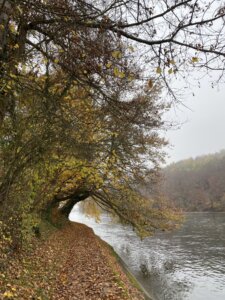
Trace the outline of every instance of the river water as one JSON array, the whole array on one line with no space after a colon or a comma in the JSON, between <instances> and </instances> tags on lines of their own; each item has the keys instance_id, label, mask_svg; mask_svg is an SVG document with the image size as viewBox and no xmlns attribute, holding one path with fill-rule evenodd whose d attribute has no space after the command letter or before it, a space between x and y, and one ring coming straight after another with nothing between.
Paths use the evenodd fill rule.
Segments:
<instances>
[{"instance_id":1,"label":"river water","mask_svg":"<svg viewBox=\"0 0 225 300\"><path fill-rule=\"evenodd\" d=\"M87 225L93 228L95 233L112 246L119 255L125 262L134 275L146 290L152 295L154 300L225 300L225 213L191 213L186 215L186 219L182 227L177 231L170 233L159 233L155 236L141 241L129 227L125 227L121 225L112 223L107 215L103 216L100 223L96 223L94 219L84 217L76 207L70 215L70 219Z\"/></svg>"}]
</instances>

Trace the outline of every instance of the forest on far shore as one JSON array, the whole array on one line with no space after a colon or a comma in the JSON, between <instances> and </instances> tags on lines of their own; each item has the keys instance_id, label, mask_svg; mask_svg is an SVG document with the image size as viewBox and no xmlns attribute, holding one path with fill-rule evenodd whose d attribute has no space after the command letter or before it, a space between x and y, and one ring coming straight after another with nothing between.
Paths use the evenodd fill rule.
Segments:
<instances>
[{"instance_id":1,"label":"forest on far shore","mask_svg":"<svg viewBox=\"0 0 225 300\"><path fill-rule=\"evenodd\" d=\"M170 165L163 170L163 191L166 195L174 204L176 206L187 212L194 211L225 211L225 150L218 153L201 156L194 159L192 158L174 163Z\"/></svg>"}]
</instances>

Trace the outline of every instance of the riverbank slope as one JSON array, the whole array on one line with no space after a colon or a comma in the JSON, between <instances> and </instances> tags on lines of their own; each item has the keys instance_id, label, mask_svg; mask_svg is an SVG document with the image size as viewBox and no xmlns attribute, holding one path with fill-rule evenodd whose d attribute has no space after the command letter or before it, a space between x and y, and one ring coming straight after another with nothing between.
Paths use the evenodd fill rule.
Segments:
<instances>
[{"instance_id":1,"label":"riverbank slope","mask_svg":"<svg viewBox=\"0 0 225 300\"><path fill-rule=\"evenodd\" d=\"M144 296L131 282L116 258L111 251L110 247L94 234L93 230L82 224L69 222L66 226L59 230L55 230L45 241L38 242L37 247L19 258L13 259L5 273L0 274L0 282L1 290L0 299L32 299L43 300L52 299L59 300L63 299L70 300L98 300L102 299L123 300L143 300Z\"/></svg>"}]
</instances>

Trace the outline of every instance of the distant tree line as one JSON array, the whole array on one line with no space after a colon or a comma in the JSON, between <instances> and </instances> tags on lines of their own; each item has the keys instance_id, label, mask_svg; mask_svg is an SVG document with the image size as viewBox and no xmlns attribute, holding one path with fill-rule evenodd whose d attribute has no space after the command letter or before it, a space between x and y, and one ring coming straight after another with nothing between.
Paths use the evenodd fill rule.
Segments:
<instances>
[{"instance_id":1,"label":"distant tree line","mask_svg":"<svg viewBox=\"0 0 225 300\"><path fill-rule=\"evenodd\" d=\"M197 157L196 159L187 159L171 165L165 168L163 172L163 191L172 202L177 206L181 208L185 211L225 211L225 149L219 153Z\"/></svg>"}]
</instances>

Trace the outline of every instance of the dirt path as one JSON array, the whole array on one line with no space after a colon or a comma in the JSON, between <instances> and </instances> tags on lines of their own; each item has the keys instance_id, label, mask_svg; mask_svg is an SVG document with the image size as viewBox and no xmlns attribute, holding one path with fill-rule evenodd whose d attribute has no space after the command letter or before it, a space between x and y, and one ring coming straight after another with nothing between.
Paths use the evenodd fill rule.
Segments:
<instances>
[{"instance_id":1,"label":"dirt path","mask_svg":"<svg viewBox=\"0 0 225 300\"><path fill-rule=\"evenodd\" d=\"M115 259L111 254L109 249L101 240L96 237L91 229L84 225L72 223L60 232L61 238L57 232L57 239L59 238L63 243L64 249L62 253L63 262L60 274L57 280L56 286L54 290L54 299L94 300L103 299L110 299L114 300L130 299L139 300L143 299L142 295L132 286Z\"/></svg>"},{"instance_id":2,"label":"dirt path","mask_svg":"<svg viewBox=\"0 0 225 300\"><path fill-rule=\"evenodd\" d=\"M70 222L62 230L56 230L45 240L37 241L34 251L29 251L20 257L12 260L4 274L0 272L0 299L39 300L139 300L144 300L143 295L133 286L112 252L108 245L98 238L91 229L84 225Z\"/></svg>"}]
</instances>

